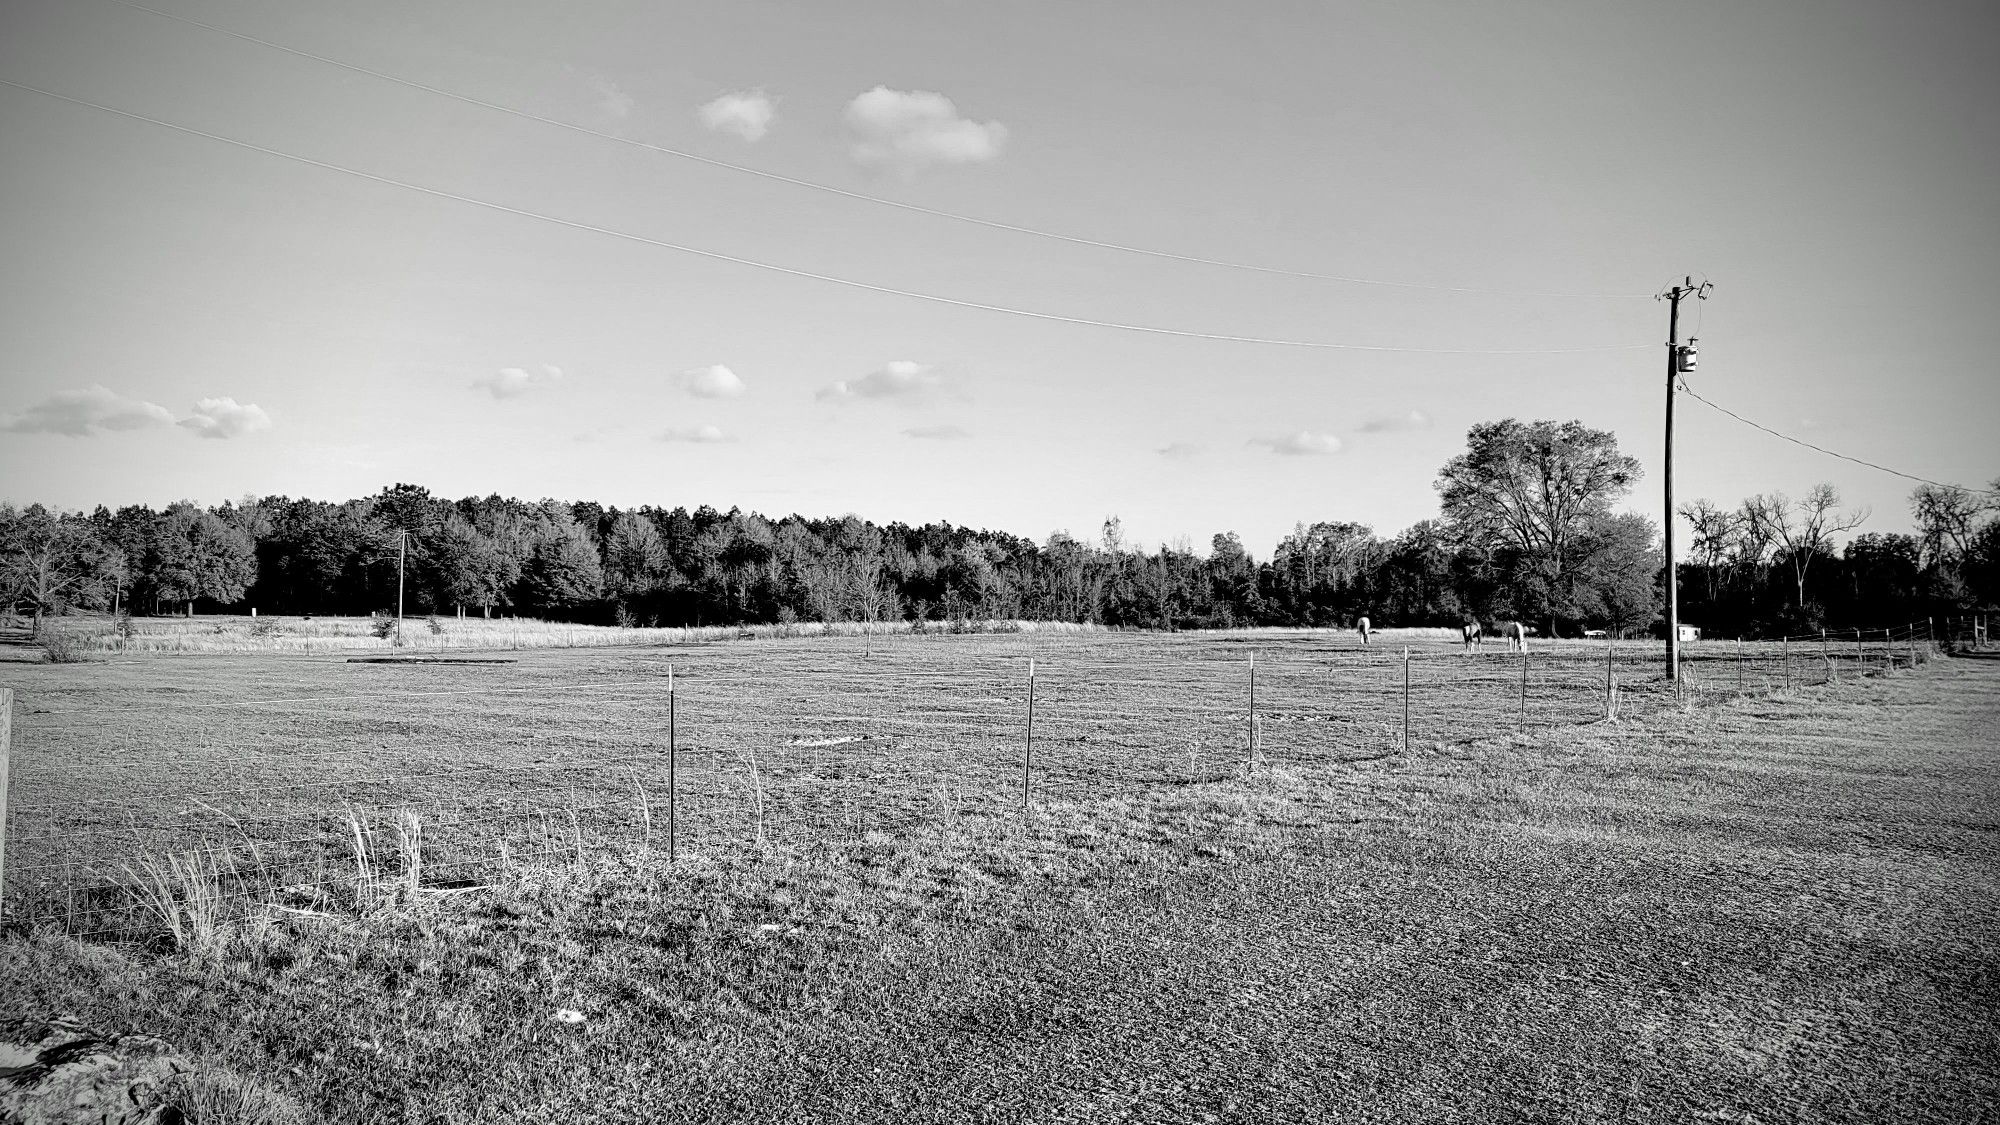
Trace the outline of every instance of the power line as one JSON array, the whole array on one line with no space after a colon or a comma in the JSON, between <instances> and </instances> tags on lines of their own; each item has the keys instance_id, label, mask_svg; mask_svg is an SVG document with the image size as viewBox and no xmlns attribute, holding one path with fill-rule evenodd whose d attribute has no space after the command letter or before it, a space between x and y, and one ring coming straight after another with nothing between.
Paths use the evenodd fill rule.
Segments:
<instances>
[{"instance_id":1,"label":"power line","mask_svg":"<svg viewBox=\"0 0 2000 1125\"><path fill-rule=\"evenodd\" d=\"M1272 346L1369 352L1459 355L1542 355L1638 350L1653 346L1641 344L1515 349L1458 349L1356 344L1211 333L1093 319L958 299L864 282L729 255L515 207L376 174L240 140L2 78L3 85L185 134L374 182L503 213L714 260L872 292L1050 322L1106 328L1153 335Z\"/></svg>"},{"instance_id":2,"label":"power line","mask_svg":"<svg viewBox=\"0 0 2000 1125\"><path fill-rule=\"evenodd\" d=\"M1786 434L1746 418L1705 398L1691 389L1683 378L1680 387L1682 392L1707 406L1744 424L1770 435L1825 455L1873 469L1909 480L1954 491L2000 496L2000 492L1946 483L1903 472L1880 464L1834 451Z\"/></svg>"},{"instance_id":3,"label":"power line","mask_svg":"<svg viewBox=\"0 0 2000 1125\"><path fill-rule=\"evenodd\" d=\"M1078 236L963 214L858 192L613 134L409 79L218 26L128 0L108 0L122 6L238 40L412 89L526 120L615 143L807 189L938 218L1078 245L1173 261L1273 275L1349 284L1461 293L1599 299L1634 299L1649 294L1572 292L1442 285L1292 270L1167 251Z\"/></svg>"}]
</instances>

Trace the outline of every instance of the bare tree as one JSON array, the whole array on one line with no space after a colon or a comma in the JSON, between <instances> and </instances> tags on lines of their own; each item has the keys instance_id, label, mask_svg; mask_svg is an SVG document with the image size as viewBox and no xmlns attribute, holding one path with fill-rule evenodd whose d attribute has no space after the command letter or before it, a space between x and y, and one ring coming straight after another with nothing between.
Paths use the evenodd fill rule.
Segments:
<instances>
[{"instance_id":1,"label":"bare tree","mask_svg":"<svg viewBox=\"0 0 2000 1125\"><path fill-rule=\"evenodd\" d=\"M1691 552L1702 561L1705 569L1708 598L1712 601L1715 596L1715 579L1724 559L1732 556L1742 541L1746 516L1740 511L1724 511L1705 499L1697 499L1680 507L1679 514L1692 528Z\"/></svg>"},{"instance_id":2,"label":"bare tree","mask_svg":"<svg viewBox=\"0 0 2000 1125\"><path fill-rule=\"evenodd\" d=\"M1915 489L1910 498L1912 516L1917 526L1924 556L1932 567L1960 558L1970 549L1981 517L1997 507L1992 496L1973 492L1965 489L1924 484Z\"/></svg>"},{"instance_id":3,"label":"bare tree","mask_svg":"<svg viewBox=\"0 0 2000 1125\"><path fill-rule=\"evenodd\" d=\"M1828 482L1813 487L1806 496L1794 502L1781 493L1752 497L1745 502L1745 513L1761 532L1782 545L1795 579L1798 607L1805 605L1804 586L1813 559L1820 554L1832 554L1832 537L1859 526L1870 515L1866 508L1837 512L1840 502L1837 490Z\"/></svg>"}]
</instances>

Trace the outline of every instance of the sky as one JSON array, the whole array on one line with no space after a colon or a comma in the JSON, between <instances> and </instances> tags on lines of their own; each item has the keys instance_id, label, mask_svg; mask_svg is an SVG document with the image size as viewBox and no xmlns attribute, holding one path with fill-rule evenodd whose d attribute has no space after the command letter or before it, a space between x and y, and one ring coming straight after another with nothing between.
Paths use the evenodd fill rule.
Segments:
<instances>
[{"instance_id":1,"label":"sky","mask_svg":"<svg viewBox=\"0 0 2000 1125\"><path fill-rule=\"evenodd\" d=\"M0 0L0 79L212 135L207 137L0 84L0 500L75 508L278 494L342 500L408 481L449 497L487 493L966 525L1091 538L1111 514L1141 546L1235 531L1261 556L1298 522L1357 521L1387 535L1437 513L1435 475L1479 421L1570 417L1613 432L1646 474L1623 508L1660 515L1667 306L1653 295L1688 275L1715 288L1683 309L1682 332L1700 338L1696 392L1778 431L1912 474L1976 486L2000 476L1992 434L2000 415L2000 224L1999 11L1986 3L1694 2L1673 5L1096 2L733 3L144 0L147 7L519 113L325 64L109 0ZM1773 439L1683 397L1676 416L1676 495L1723 502L1830 481L1882 531L1907 530L1909 481ZM1004 228L1153 250L1143 255ZM645 146L761 170L764 178Z\"/></svg>"}]
</instances>

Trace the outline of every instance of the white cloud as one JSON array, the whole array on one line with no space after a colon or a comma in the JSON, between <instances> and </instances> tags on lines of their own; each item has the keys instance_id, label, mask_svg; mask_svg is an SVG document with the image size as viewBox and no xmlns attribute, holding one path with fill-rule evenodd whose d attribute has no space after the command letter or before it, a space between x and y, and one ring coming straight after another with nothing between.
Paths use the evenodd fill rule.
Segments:
<instances>
[{"instance_id":1,"label":"white cloud","mask_svg":"<svg viewBox=\"0 0 2000 1125\"><path fill-rule=\"evenodd\" d=\"M775 102L761 89L725 94L699 107L696 113L703 126L712 131L730 133L752 143L761 139L766 133L775 116Z\"/></svg>"},{"instance_id":2,"label":"white cloud","mask_svg":"<svg viewBox=\"0 0 2000 1125\"><path fill-rule=\"evenodd\" d=\"M1362 433L1382 433L1408 431L1426 429L1431 426L1431 419L1422 411L1413 409L1404 415L1379 418L1369 421L1359 428Z\"/></svg>"},{"instance_id":3,"label":"white cloud","mask_svg":"<svg viewBox=\"0 0 2000 1125\"><path fill-rule=\"evenodd\" d=\"M232 397L204 398L193 407L189 416L177 423L204 438L227 439L271 428L271 419L261 407L253 404L238 404Z\"/></svg>"},{"instance_id":4,"label":"white cloud","mask_svg":"<svg viewBox=\"0 0 2000 1125\"><path fill-rule=\"evenodd\" d=\"M686 370L680 377L683 388L694 397L715 399L740 397L747 391L746 385L728 366L718 364Z\"/></svg>"},{"instance_id":5,"label":"white cloud","mask_svg":"<svg viewBox=\"0 0 2000 1125\"><path fill-rule=\"evenodd\" d=\"M124 431L173 423L172 412L156 404L119 395L98 383L80 390L59 392L0 423L0 430L21 433L51 433L82 437L103 431Z\"/></svg>"},{"instance_id":6,"label":"white cloud","mask_svg":"<svg viewBox=\"0 0 2000 1125\"><path fill-rule=\"evenodd\" d=\"M1337 453L1342 447L1342 443L1337 437L1306 431L1300 431L1283 437L1253 439L1248 444L1268 446L1277 455L1319 455Z\"/></svg>"},{"instance_id":7,"label":"white cloud","mask_svg":"<svg viewBox=\"0 0 2000 1125\"><path fill-rule=\"evenodd\" d=\"M681 442L707 444L724 442L729 440L719 428L713 425L705 424L697 426L671 429L661 435L661 440L671 442Z\"/></svg>"},{"instance_id":8,"label":"white cloud","mask_svg":"<svg viewBox=\"0 0 2000 1125\"><path fill-rule=\"evenodd\" d=\"M485 389L497 400L518 397L533 387L560 380L563 376L562 370L556 366L542 365L538 372L516 367L504 368L494 373L477 378L470 385L472 389Z\"/></svg>"},{"instance_id":9,"label":"white cloud","mask_svg":"<svg viewBox=\"0 0 2000 1125\"><path fill-rule=\"evenodd\" d=\"M816 393L816 398L822 401L845 402L860 400L887 400L914 404L926 402L938 396L944 389L943 379L929 366L911 361L892 361L883 368L853 381L838 381Z\"/></svg>"},{"instance_id":10,"label":"white cloud","mask_svg":"<svg viewBox=\"0 0 2000 1125\"><path fill-rule=\"evenodd\" d=\"M1185 460L1190 459L1200 454L1201 447L1193 443L1182 441L1176 441L1155 451L1160 455L1167 458L1177 460Z\"/></svg>"},{"instance_id":11,"label":"white cloud","mask_svg":"<svg viewBox=\"0 0 2000 1125\"><path fill-rule=\"evenodd\" d=\"M962 427L954 425L935 425L910 428L903 431L906 436L918 439L947 440L963 440L971 435Z\"/></svg>"},{"instance_id":12,"label":"white cloud","mask_svg":"<svg viewBox=\"0 0 2000 1125\"><path fill-rule=\"evenodd\" d=\"M609 116L622 120L630 117L635 103L632 97L615 84L601 76L593 76L587 82L598 98L597 104L600 109Z\"/></svg>"},{"instance_id":13,"label":"white cloud","mask_svg":"<svg viewBox=\"0 0 2000 1125\"><path fill-rule=\"evenodd\" d=\"M862 166L892 169L908 178L929 165L981 163L997 159L1007 139L1007 128L998 122L978 123L960 115L951 99L929 91L899 91L880 86L856 96L845 110L844 121L853 138L849 153Z\"/></svg>"}]
</instances>

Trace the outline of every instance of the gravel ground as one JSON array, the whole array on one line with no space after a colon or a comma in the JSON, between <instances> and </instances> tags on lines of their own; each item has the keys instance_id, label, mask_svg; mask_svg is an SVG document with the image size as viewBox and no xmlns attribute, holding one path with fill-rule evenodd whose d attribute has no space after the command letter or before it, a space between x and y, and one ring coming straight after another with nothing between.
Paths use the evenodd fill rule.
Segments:
<instances>
[{"instance_id":1,"label":"gravel ground","mask_svg":"<svg viewBox=\"0 0 2000 1125\"><path fill-rule=\"evenodd\" d=\"M2000 667L1950 661L1942 671L1779 700L1748 700L1661 730L1604 728L1409 760L1355 789L1355 808L1395 814L1297 837L1281 852L1236 862L1134 870L1131 878L1032 901L904 962L856 977L836 1019L778 1040L738 1073L694 1086L684 1111L699 1120L898 1121L1996 1121L1999 883L2000 780L1992 731L2000 714Z\"/></svg>"}]
</instances>

